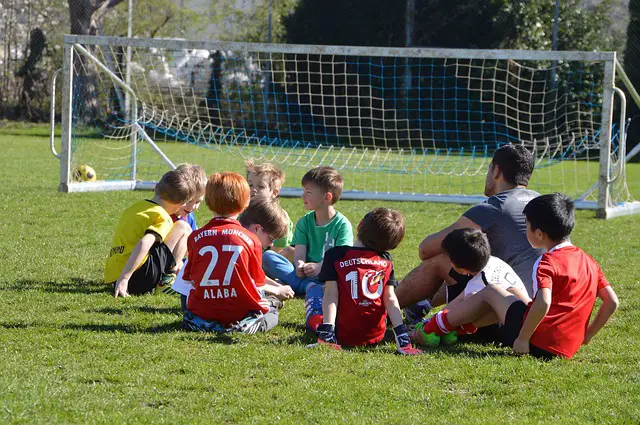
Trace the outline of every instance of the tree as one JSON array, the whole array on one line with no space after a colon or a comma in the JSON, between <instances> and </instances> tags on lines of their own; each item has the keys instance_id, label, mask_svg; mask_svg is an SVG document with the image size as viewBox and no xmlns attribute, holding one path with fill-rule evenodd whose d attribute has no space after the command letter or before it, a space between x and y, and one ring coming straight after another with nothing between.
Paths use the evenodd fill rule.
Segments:
<instances>
[{"instance_id":1,"label":"tree","mask_svg":"<svg viewBox=\"0 0 640 425\"><path fill-rule=\"evenodd\" d=\"M109 11L124 0L68 0L70 20L71 34L86 35L97 35L103 20Z\"/></svg>"},{"instance_id":2,"label":"tree","mask_svg":"<svg viewBox=\"0 0 640 425\"><path fill-rule=\"evenodd\" d=\"M371 135L363 134L357 136L375 142L375 132L379 131L382 140L414 140L409 134L420 131L427 139L445 140L448 145L486 143L478 134L493 134L492 138L504 137L508 141L520 138L520 127L514 133L504 114L495 114L481 86L483 77L480 65L469 67L468 75L457 73L456 67L446 66L443 59L399 61L393 58L330 58L316 55L286 71L297 75L288 80L293 87L284 92L310 94L298 105L293 97L286 102L289 108L298 108L290 114L309 118L304 125L314 126L313 133L330 133L337 125L324 119L320 122L315 109L325 111L327 116L347 114L342 120L352 121L348 111L354 110L364 117L371 117L371 122L362 122L361 127L378 125ZM427 2L416 2L413 46L486 49L501 48L530 49L551 49L555 0L434 0ZM301 0L294 13L285 19L286 39L292 43L376 46L404 46L405 10L396 2L381 0ZM616 46L608 30L610 18L606 13L613 0L606 0L591 9L584 9L581 0L561 0L560 50L608 50ZM544 134L557 125L553 111L548 111L541 93L552 72L543 71L534 78L517 81L519 92L532 94L525 102L543 109L533 117L526 133ZM560 98L563 90L574 90L567 98L590 103L598 102L597 93L602 78L601 71L585 74L594 89L579 91L567 85L558 88ZM497 84L503 82L505 90L513 90L507 63L494 64ZM385 108L397 123L391 131L383 125ZM536 69L550 68L552 64L538 62L530 64L510 64L515 66L526 65ZM563 64L555 76L567 75L574 70ZM508 103L520 98L516 92L516 96L506 95L503 102ZM341 134L332 134L339 139Z\"/></svg>"}]
</instances>

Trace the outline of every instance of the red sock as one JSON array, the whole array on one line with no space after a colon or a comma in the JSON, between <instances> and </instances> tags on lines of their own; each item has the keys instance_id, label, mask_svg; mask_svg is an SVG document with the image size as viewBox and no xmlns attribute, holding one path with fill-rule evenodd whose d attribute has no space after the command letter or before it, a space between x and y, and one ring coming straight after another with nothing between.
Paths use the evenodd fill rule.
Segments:
<instances>
[{"instance_id":1,"label":"red sock","mask_svg":"<svg viewBox=\"0 0 640 425\"><path fill-rule=\"evenodd\" d=\"M434 333L441 336L445 334L453 331L454 329L449 323L447 319L448 310L445 309L433 316L423 327L423 331L426 333Z\"/></svg>"},{"instance_id":2,"label":"red sock","mask_svg":"<svg viewBox=\"0 0 640 425\"><path fill-rule=\"evenodd\" d=\"M478 328L471 323L467 323L459 326L456 329L458 335L467 335L475 333L478 329Z\"/></svg>"},{"instance_id":3,"label":"red sock","mask_svg":"<svg viewBox=\"0 0 640 425\"><path fill-rule=\"evenodd\" d=\"M318 314L310 316L307 320L307 325L308 329L314 332L315 332L319 325L323 324L323 315L319 314Z\"/></svg>"}]
</instances>

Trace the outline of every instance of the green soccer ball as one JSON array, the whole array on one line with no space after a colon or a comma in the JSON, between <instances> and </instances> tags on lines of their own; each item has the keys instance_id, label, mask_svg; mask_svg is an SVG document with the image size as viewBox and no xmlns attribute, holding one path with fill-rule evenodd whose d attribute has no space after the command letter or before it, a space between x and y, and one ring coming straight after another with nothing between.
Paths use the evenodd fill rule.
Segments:
<instances>
[{"instance_id":1,"label":"green soccer ball","mask_svg":"<svg viewBox=\"0 0 640 425\"><path fill-rule=\"evenodd\" d=\"M428 334L424 334L423 341L424 339L424 344L422 345L429 347L436 347L440 345L441 341L441 337L438 335L434 333L430 333Z\"/></svg>"},{"instance_id":2,"label":"green soccer ball","mask_svg":"<svg viewBox=\"0 0 640 425\"><path fill-rule=\"evenodd\" d=\"M75 180L85 182L92 182L96 181L96 173L93 168L86 164L83 164L78 167L74 173Z\"/></svg>"},{"instance_id":3,"label":"green soccer ball","mask_svg":"<svg viewBox=\"0 0 640 425\"><path fill-rule=\"evenodd\" d=\"M455 345L458 341L458 335L454 332L450 332L441 337L440 338L442 344L446 346Z\"/></svg>"}]
</instances>

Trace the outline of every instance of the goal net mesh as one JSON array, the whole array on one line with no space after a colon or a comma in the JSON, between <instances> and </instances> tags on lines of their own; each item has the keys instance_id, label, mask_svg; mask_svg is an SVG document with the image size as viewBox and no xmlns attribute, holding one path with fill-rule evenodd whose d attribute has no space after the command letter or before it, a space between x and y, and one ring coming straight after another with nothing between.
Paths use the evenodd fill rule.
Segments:
<instances>
[{"instance_id":1,"label":"goal net mesh","mask_svg":"<svg viewBox=\"0 0 640 425\"><path fill-rule=\"evenodd\" d=\"M77 50L74 54L72 99L71 170L82 163L94 167L100 181L123 180L157 181L170 167L142 137L143 132L176 164L185 162L201 164L208 173L227 170L244 173L244 160L276 162L286 173L286 188L299 188L302 175L313 166L328 165L337 168L345 179L345 191L379 193L482 195L485 175L494 150L505 143L522 144L534 154L536 168L529 187L542 193L558 191L573 197L595 200L598 192L588 190L598 181L603 107L604 61L562 61L396 56L371 48L371 55L345 48L338 54L309 46L307 51L253 51L248 44L231 50L228 43L214 49L182 48L174 39L167 48L160 39L150 47L131 47L130 77L126 78L127 48L114 42L84 46L103 66ZM612 202L631 201L624 174L611 187ZM611 172L620 164L620 127L612 125ZM129 82L133 95L115 83L115 77ZM133 118L132 103L138 108Z\"/></svg>"}]
</instances>

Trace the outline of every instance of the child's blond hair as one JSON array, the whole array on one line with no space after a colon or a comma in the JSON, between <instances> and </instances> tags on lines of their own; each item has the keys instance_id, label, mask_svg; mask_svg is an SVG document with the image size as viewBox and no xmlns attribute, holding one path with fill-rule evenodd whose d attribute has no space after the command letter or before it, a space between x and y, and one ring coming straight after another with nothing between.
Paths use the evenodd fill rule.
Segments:
<instances>
[{"instance_id":1,"label":"child's blond hair","mask_svg":"<svg viewBox=\"0 0 640 425\"><path fill-rule=\"evenodd\" d=\"M195 194L205 193L208 178L204 169L200 166L196 164L184 163L176 166L176 171L184 173L187 175L187 178L191 179L195 187Z\"/></svg>"},{"instance_id":2,"label":"child's blond hair","mask_svg":"<svg viewBox=\"0 0 640 425\"><path fill-rule=\"evenodd\" d=\"M251 173L256 175L268 182L270 190L278 190L282 188L285 180L285 173L281 168L274 164L268 162L256 164L252 159L250 159L244 162L247 174Z\"/></svg>"}]
</instances>

